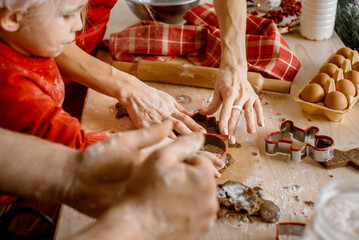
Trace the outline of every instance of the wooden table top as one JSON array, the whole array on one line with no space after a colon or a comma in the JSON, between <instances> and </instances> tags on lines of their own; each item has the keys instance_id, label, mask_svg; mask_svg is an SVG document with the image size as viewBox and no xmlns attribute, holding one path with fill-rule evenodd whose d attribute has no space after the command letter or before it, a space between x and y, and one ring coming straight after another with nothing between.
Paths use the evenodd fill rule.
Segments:
<instances>
[{"instance_id":1,"label":"wooden table top","mask_svg":"<svg viewBox=\"0 0 359 240\"><path fill-rule=\"evenodd\" d=\"M246 134L244 120L243 118L237 128L236 137L242 148L229 150L239 165L227 169L222 175L220 182L230 179L239 180L250 187L261 186L264 190L264 198L274 201L281 209L282 214L279 222L308 222L313 212L313 206L308 202L315 202L320 189L329 181L343 175L356 175L358 171L350 167L325 170L320 164L309 158L300 163L292 163L287 155L278 155L270 156L265 153L265 137L270 133L279 130L279 125L283 119L293 120L296 126L303 128L314 126L319 128L321 134L330 136L335 140L335 149L346 150L359 147L359 127L357 123L359 118L358 103L346 115L341 122L331 122L322 116L305 114L297 102L292 99L296 94L333 52L345 45L335 33L331 39L323 41L312 41L302 38L296 30L293 34L284 34L285 39L302 63L302 67L295 79L290 94L283 94L264 92L259 94L264 109L265 121L265 126L257 129L257 133L253 135ZM135 128L128 118L115 119L116 111L115 105L117 100L103 95L89 89L82 117L82 126L87 131L94 131L107 130L115 132L128 130ZM209 240L252 239L275 239L275 225L261 222L249 223L240 221L234 218L221 218L203 239ZM195 109L201 106L206 106L210 101L213 90L156 83L148 83L152 86L168 92L181 102L184 96L191 96L191 101L182 103L187 109ZM87 217L64 205L60 216L55 239L61 239L94 222L94 220ZM124 1L119 1L120 8L115 8L111 16L109 28L118 31L123 29L112 27L115 21L112 15L125 14L130 14ZM133 15L125 21L137 21Z\"/></svg>"}]
</instances>

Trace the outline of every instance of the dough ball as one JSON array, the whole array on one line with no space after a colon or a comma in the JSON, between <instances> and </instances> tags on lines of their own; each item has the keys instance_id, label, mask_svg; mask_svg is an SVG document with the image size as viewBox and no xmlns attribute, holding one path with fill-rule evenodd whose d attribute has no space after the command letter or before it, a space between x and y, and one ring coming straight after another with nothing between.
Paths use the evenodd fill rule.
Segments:
<instances>
[{"instance_id":1,"label":"dough ball","mask_svg":"<svg viewBox=\"0 0 359 240\"><path fill-rule=\"evenodd\" d=\"M261 218L264 222L273 223L278 221L280 217L281 213L280 209L274 202L267 200L263 199L260 207L259 214Z\"/></svg>"}]
</instances>

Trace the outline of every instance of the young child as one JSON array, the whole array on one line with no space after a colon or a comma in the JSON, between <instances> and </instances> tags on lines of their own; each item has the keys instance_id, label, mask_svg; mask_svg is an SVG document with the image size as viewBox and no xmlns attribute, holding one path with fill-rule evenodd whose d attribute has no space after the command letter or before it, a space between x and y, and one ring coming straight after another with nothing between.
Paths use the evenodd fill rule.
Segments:
<instances>
[{"instance_id":1,"label":"young child","mask_svg":"<svg viewBox=\"0 0 359 240\"><path fill-rule=\"evenodd\" d=\"M83 25L81 18L81 14L89 0L0 0L0 126L11 130L34 135L75 148L82 149L91 144L109 137L109 133L105 132L87 133L81 129L80 122L62 109L62 104L64 100L64 84L55 62L54 57L58 56L66 46L74 41L76 32L81 30Z\"/></svg>"},{"instance_id":2,"label":"young child","mask_svg":"<svg viewBox=\"0 0 359 240\"><path fill-rule=\"evenodd\" d=\"M62 109L62 104L64 100L64 84L54 58L62 52L66 45L74 42L76 32L82 29L81 13L87 4L88 0L0 0L0 126L11 130L34 135L75 148L82 149L91 144L109 137L109 133L105 132L87 133L81 129L80 122ZM0 196L0 215L3 209L22 207L30 207L39 210L55 220L59 209L59 205L30 201L19 199L15 202L8 204L15 199L9 196ZM13 223L17 234L28 237L37 237L52 231L47 225L25 215ZM6 204L10 205L1 209Z\"/></svg>"}]
</instances>

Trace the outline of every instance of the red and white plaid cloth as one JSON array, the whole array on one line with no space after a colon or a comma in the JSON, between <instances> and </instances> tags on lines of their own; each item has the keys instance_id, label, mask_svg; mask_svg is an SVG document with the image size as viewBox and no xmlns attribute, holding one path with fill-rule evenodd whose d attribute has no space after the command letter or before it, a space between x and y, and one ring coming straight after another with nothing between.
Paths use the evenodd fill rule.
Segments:
<instances>
[{"instance_id":1,"label":"red and white plaid cloth","mask_svg":"<svg viewBox=\"0 0 359 240\"><path fill-rule=\"evenodd\" d=\"M183 18L188 22L184 25L172 25L158 22L144 21L129 27L121 32L110 34L109 46L113 59L121 61L136 62L142 59L161 61L167 61L173 58L174 56L185 55L192 64L197 65L211 67L219 67L220 62L221 50L220 32L216 14L213 5L209 4L203 4L195 7L188 11ZM301 64L299 60L291 50L280 33L272 20L248 14L247 19L246 40L248 71L259 72L264 76L290 81L292 82L300 68Z\"/></svg>"}]
</instances>

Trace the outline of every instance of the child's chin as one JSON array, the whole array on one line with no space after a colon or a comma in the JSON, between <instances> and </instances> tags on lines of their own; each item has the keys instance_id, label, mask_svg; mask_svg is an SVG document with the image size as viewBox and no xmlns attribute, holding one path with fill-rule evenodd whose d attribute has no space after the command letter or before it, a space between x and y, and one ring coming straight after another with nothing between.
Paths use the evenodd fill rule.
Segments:
<instances>
[{"instance_id":1,"label":"child's chin","mask_svg":"<svg viewBox=\"0 0 359 240\"><path fill-rule=\"evenodd\" d=\"M48 56L54 58L55 58L59 56L63 51L59 52L51 56Z\"/></svg>"},{"instance_id":2,"label":"child's chin","mask_svg":"<svg viewBox=\"0 0 359 240\"><path fill-rule=\"evenodd\" d=\"M63 48L60 50L55 52L49 53L48 52L47 56L44 57L47 57L55 58L58 57L64 50L64 48Z\"/></svg>"}]
</instances>

